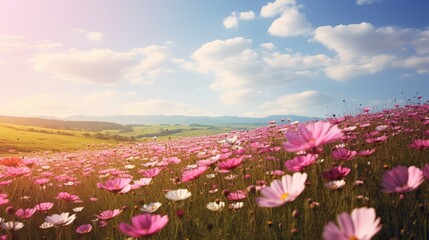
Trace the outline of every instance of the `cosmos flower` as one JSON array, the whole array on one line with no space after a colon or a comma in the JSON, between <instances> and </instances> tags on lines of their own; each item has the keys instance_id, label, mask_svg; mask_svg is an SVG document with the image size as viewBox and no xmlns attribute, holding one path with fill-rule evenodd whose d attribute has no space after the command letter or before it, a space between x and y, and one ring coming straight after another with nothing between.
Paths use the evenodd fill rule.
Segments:
<instances>
[{"instance_id":1,"label":"cosmos flower","mask_svg":"<svg viewBox=\"0 0 429 240\"><path fill-rule=\"evenodd\" d=\"M85 234L91 232L92 228L92 225L90 224L85 224L80 226L76 229L76 233L83 234Z\"/></svg>"},{"instance_id":2,"label":"cosmos flower","mask_svg":"<svg viewBox=\"0 0 429 240\"><path fill-rule=\"evenodd\" d=\"M27 176L28 175L31 173L31 169L27 167L7 167L5 171L8 176L13 177Z\"/></svg>"},{"instance_id":3,"label":"cosmos flower","mask_svg":"<svg viewBox=\"0 0 429 240\"><path fill-rule=\"evenodd\" d=\"M162 204L159 202L154 202L152 203L142 205L144 206L140 209L142 212L149 213L153 213L159 209Z\"/></svg>"},{"instance_id":4,"label":"cosmos flower","mask_svg":"<svg viewBox=\"0 0 429 240\"><path fill-rule=\"evenodd\" d=\"M104 211L99 214L96 214L94 215L100 219L105 220L109 220L117 216L121 213L122 213L123 210L121 209L116 209L112 210L108 210Z\"/></svg>"},{"instance_id":5,"label":"cosmos flower","mask_svg":"<svg viewBox=\"0 0 429 240\"><path fill-rule=\"evenodd\" d=\"M261 207L277 207L282 205L287 202L293 201L301 194L305 187L305 182L307 178L307 173L302 173L297 172L292 175L287 175L283 176L281 180L275 180L271 183L269 187L266 187L261 190L262 197L257 197L256 200L257 205Z\"/></svg>"},{"instance_id":6,"label":"cosmos flower","mask_svg":"<svg viewBox=\"0 0 429 240\"><path fill-rule=\"evenodd\" d=\"M380 218L376 218L376 214L374 208L368 208L365 207L361 208L357 208L352 211L351 215L345 212L342 213L337 216L338 228L332 221L325 225L324 230L322 235L325 240L368 240L372 238L376 233L380 231L381 227L380 222Z\"/></svg>"},{"instance_id":7,"label":"cosmos flower","mask_svg":"<svg viewBox=\"0 0 429 240\"><path fill-rule=\"evenodd\" d=\"M287 141L284 145L285 150L289 152L298 152L300 151L314 149L325 144L331 143L336 141L340 139L343 135L342 131L335 125L330 124L332 123L319 121L320 122L313 122L306 125L302 125L298 127L298 134L292 131L285 132L285 136Z\"/></svg>"},{"instance_id":8,"label":"cosmos flower","mask_svg":"<svg viewBox=\"0 0 429 240\"><path fill-rule=\"evenodd\" d=\"M387 171L383 174L381 185L382 185L382 191L388 193L400 193L412 191L418 188L422 184L424 180L423 176L423 172L418 168L414 166L411 166L408 168L404 166L397 166L391 170Z\"/></svg>"},{"instance_id":9,"label":"cosmos flower","mask_svg":"<svg viewBox=\"0 0 429 240\"><path fill-rule=\"evenodd\" d=\"M309 166L316 162L316 158L318 157L317 153L316 155L310 154L308 154L304 156L298 156L292 159L285 162L285 166L289 172L297 172L301 171L305 169L305 167Z\"/></svg>"},{"instance_id":10,"label":"cosmos flower","mask_svg":"<svg viewBox=\"0 0 429 240\"><path fill-rule=\"evenodd\" d=\"M152 235L158 232L167 224L168 220L168 216L166 215L163 216L159 215L152 215L148 213L143 213L145 214L138 215L131 218L131 225L121 222L119 224L119 230L125 234L131 237L136 238L144 237Z\"/></svg>"},{"instance_id":11,"label":"cosmos flower","mask_svg":"<svg viewBox=\"0 0 429 240\"><path fill-rule=\"evenodd\" d=\"M75 220L76 216L75 214L69 216L69 213L67 212L63 212L65 213L58 214L54 214L50 216L45 217L45 221L48 223L52 224L54 227L65 226L69 225L70 224Z\"/></svg>"},{"instance_id":12,"label":"cosmos flower","mask_svg":"<svg viewBox=\"0 0 429 240\"><path fill-rule=\"evenodd\" d=\"M188 182L198 178L201 175L205 173L205 172L208 168L208 166L200 166L194 169L189 170L182 173L182 182Z\"/></svg>"},{"instance_id":13,"label":"cosmos flower","mask_svg":"<svg viewBox=\"0 0 429 240\"><path fill-rule=\"evenodd\" d=\"M221 202L211 202L206 205L206 208L212 211L217 212L221 211L225 206L225 202L219 201Z\"/></svg>"},{"instance_id":14,"label":"cosmos flower","mask_svg":"<svg viewBox=\"0 0 429 240\"><path fill-rule=\"evenodd\" d=\"M339 180L343 179L346 176L350 173L350 169L346 167L338 166L333 166L330 170L326 171L323 172L322 175L324 178L330 181Z\"/></svg>"},{"instance_id":15,"label":"cosmos flower","mask_svg":"<svg viewBox=\"0 0 429 240\"><path fill-rule=\"evenodd\" d=\"M130 191L131 189L130 181L131 183L132 179L128 178L121 178L119 177L112 180L108 180L103 183L97 183L97 187L100 188L113 192L118 193L126 193Z\"/></svg>"},{"instance_id":16,"label":"cosmos flower","mask_svg":"<svg viewBox=\"0 0 429 240\"><path fill-rule=\"evenodd\" d=\"M53 203L51 202L43 202L38 204L34 207L39 211L41 212L45 212L47 211L53 207Z\"/></svg>"},{"instance_id":17,"label":"cosmos flower","mask_svg":"<svg viewBox=\"0 0 429 240\"><path fill-rule=\"evenodd\" d=\"M332 155L334 158L335 159L341 161L347 161L351 160L357 155L357 151L352 151L345 148L337 148L332 151Z\"/></svg>"},{"instance_id":18,"label":"cosmos flower","mask_svg":"<svg viewBox=\"0 0 429 240\"><path fill-rule=\"evenodd\" d=\"M31 217L36 212L36 208L28 208L26 209L19 209L15 212L16 216L22 219L27 219Z\"/></svg>"},{"instance_id":19,"label":"cosmos flower","mask_svg":"<svg viewBox=\"0 0 429 240\"><path fill-rule=\"evenodd\" d=\"M12 221L8 221L10 222L2 222L1 225L2 228L7 231L17 231L23 228L24 227L24 223L20 222Z\"/></svg>"},{"instance_id":20,"label":"cosmos flower","mask_svg":"<svg viewBox=\"0 0 429 240\"><path fill-rule=\"evenodd\" d=\"M428 181L429 179L429 163L428 163L422 168L422 172L424 176Z\"/></svg>"},{"instance_id":21,"label":"cosmos flower","mask_svg":"<svg viewBox=\"0 0 429 240\"><path fill-rule=\"evenodd\" d=\"M335 180L333 181L332 181L325 183L325 187L327 187L329 189L333 190L341 188L345 185L346 182L343 180Z\"/></svg>"},{"instance_id":22,"label":"cosmos flower","mask_svg":"<svg viewBox=\"0 0 429 240\"><path fill-rule=\"evenodd\" d=\"M414 140L411 144L407 145L411 148L413 148L419 150L424 150L429 148L429 140L417 139L418 140Z\"/></svg>"},{"instance_id":23,"label":"cosmos flower","mask_svg":"<svg viewBox=\"0 0 429 240\"><path fill-rule=\"evenodd\" d=\"M142 170L138 171L139 173L143 175L143 177L148 178L152 178L158 175L161 171L159 168L153 168L146 170Z\"/></svg>"},{"instance_id":24,"label":"cosmos flower","mask_svg":"<svg viewBox=\"0 0 429 240\"><path fill-rule=\"evenodd\" d=\"M179 189L177 190L172 190L166 193L165 196L168 199L174 201L179 201L184 200L188 198L193 194L186 189Z\"/></svg>"}]
</instances>

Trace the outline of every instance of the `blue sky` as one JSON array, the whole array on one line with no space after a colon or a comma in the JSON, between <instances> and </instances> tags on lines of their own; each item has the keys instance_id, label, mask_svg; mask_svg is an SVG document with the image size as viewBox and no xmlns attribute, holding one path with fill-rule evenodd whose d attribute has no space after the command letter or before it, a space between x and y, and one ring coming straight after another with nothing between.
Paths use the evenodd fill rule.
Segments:
<instances>
[{"instance_id":1,"label":"blue sky","mask_svg":"<svg viewBox=\"0 0 429 240\"><path fill-rule=\"evenodd\" d=\"M426 101L429 91L429 18L426 11L429 7L427 1L371 0L302 0L252 1L246 0L128 1L98 0L94 1L74 0L7 1L0 0L0 115L30 116L45 115L63 117L73 115L114 115L121 114L144 115L159 114L208 115L265 116L275 114L292 114L325 117L332 114L354 113L367 106L374 108L391 107L394 102L401 104L421 94Z\"/></svg>"}]
</instances>

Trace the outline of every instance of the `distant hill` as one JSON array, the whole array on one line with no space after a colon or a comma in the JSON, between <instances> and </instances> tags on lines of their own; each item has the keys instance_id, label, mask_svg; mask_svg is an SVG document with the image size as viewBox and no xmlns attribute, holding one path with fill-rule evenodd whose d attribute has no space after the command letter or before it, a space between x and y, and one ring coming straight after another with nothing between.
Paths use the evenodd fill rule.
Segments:
<instances>
[{"instance_id":1,"label":"distant hill","mask_svg":"<svg viewBox=\"0 0 429 240\"><path fill-rule=\"evenodd\" d=\"M15 124L20 125L50 128L54 129L71 130L99 131L104 130L121 130L126 131L131 129L123 125L117 123L98 121L71 121L51 119L40 118L30 117L18 117L4 116L0 116L0 122L3 123Z\"/></svg>"},{"instance_id":2,"label":"distant hill","mask_svg":"<svg viewBox=\"0 0 429 240\"><path fill-rule=\"evenodd\" d=\"M149 125L166 124L192 124L215 125L244 125L248 124L255 125L267 125L269 121L275 121L280 124L282 118L287 122L289 119L291 122L296 121L304 122L312 120L321 119L316 117L307 117L292 115L275 115L259 118L228 116L215 117L199 116L193 116L173 115L169 116L163 115L116 115L112 116L73 116L65 118L66 120L81 121L93 121L112 122L120 124L145 124Z\"/></svg>"}]
</instances>

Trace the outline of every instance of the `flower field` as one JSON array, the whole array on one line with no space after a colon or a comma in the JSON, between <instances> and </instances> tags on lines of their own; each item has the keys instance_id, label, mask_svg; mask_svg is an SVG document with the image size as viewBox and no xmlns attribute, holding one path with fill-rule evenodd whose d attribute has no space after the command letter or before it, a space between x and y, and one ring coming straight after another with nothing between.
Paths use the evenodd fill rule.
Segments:
<instances>
[{"instance_id":1,"label":"flower field","mask_svg":"<svg viewBox=\"0 0 429 240\"><path fill-rule=\"evenodd\" d=\"M429 104L400 106L375 112L367 108L357 115L306 123L294 123L278 120L262 128L208 136L143 142L98 150L84 150L73 152L4 156L0 158L0 205L1 239L130 239L134 238L167 239L388 239L429 239L429 233Z\"/></svg>"}]
</instances>

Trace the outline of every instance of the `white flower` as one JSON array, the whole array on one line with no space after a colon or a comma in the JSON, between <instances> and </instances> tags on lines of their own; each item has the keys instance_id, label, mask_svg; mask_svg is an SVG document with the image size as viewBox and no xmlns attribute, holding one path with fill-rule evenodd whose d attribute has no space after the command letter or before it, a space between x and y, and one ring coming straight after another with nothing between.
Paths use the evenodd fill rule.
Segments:
<instances>
[{"instance_id":1,"label":"white flower","mask_svg":"<svg viewBox=\"0 0 429 240\"><path fill-rule=\"evenodd\" d=\"M242 208L243 206L243 202L232 202L234 203L230 203L228 207L230 208L228 209L234 210L238 210Z\"/></svg>"},{"instance_id":2,"label":"white flower","mask_svg":"<svg viewBox=\"0 0 429 240\"><path fill-rule=\"evenodd\" d=\"M190 170L198 167L198 165L196 164L190 164L192 165L187 165L185 168L185 170Z\"/></svg>"},{"instance_id":3,"label":"white flower","mask_svg":"<svg viewBox=\"0 0 429 240\"><path fill-rule=\"evenodd\" d=\"M146 186L150 184L152 180L152 178L142 178L139 180L134 180L134 184L139 186L141 187Z\"/></svg>"},{"instance_id":4,"label":"white flower","mask_svg":"<svg viewBox=\"0 0 429 240\"><path fill-rule=\"evenodd\" d=\"M131 169L135 168L135 165L128 164L123 167L126 169Z\"/></svg>"},{"instance_id":5,"label":"white flower","mask_svg":"<svg viewBox=\"0 0 429 240\"><path fill-rule=\"evenodd\" d=\"M11 231L15 231L19 230L24 227L24 224L22 222L18 222L8 221L10 222L5 222L1 223L1 225L4 230Z\"/></svg>"},{"instance_id":6,"label":"white flower","mask_svg":"<svg viewBox=\"0 0 429 240\"><path fill-rule=\"evenodd\" d=\"M159 202L153 202L155 203L144 204L142 208L140 209L142 212L153 213L159 209L159 208L162 204Z\"/></svg>"},{"instance_id":7,"label":"white flower","mask_svg":"<svg viewBox=\"0 0 429 240\"><path fill-rule=\"evenodd\" d=\"M192 195L187 189L179 189L177 190L173 190L166 193L165 197L170 200L175 201L179 201L184 200L188 198Z\"/></svg>"},{"instance_id":8,"label":"white flower","mask_svg":"<svg viewBox=\"0 0 429 240\"><path fill-rule=\"evenodd\" d=\"M231 174L225 177L224 178L224 179L229 180L233 180L237 178L237 175Z\"/></svg>"},{"instance_id":9,"label":"white flower","mask_svg":"<svg viewBox=\"0 0 429 240\"><path fill-rule=\"evenodd\" d=\"M47 229L52 227L55 226L50 223L46 222L42 223L39 227L42 229Z\"/></svg>"},{"instance_id":10,"label":"white flower","mask_svg":"<svg viewBox=\"0 0 429 240\"><path fill-rule=\"evenodd\" d=\"M73 211L77 213L77 212L81 212L82 211L84 207L75 207L77 208L73 208Z\"/></svg>"},{"instance_id":11,"label":"white flower","mask_svg":"<svg viewBox=\"0 0 429 240\"><path fill-rule=\"evenodd\" d=\"M225 202L221 202L217 203L215 202L211 202L206 205L206 207L210 210L216 212L220 211L224 208L225 204Z\"/></svg>"},{"instance_id":12,"label":"white flower","mask_svg":"<svg viewBox=\"0 0 429 240\"><path fill-rule=\"evenodd\" d=\"M329 189L333 190L338 189L344 186L346 182L343 180L334 180L336 181L331 181L327 183L325 183L325 187L327 187Z\"/></svg>"},{"instance_id":13,"label":"white flower","mask_svg":"<svg viewBox=\"0 0 429 240\"><path fill-rule=\"evenodd\" d=\"M208 174L205 176L209 179L215 178L215 174Z\"/></svg>"},{"instance_id":14,"label":"white flower","mask_svg":"<svg viewBox=\"0 0 429 240\"><path fill-rule=\"evenodd\" d=\"M68 212L64 212L66 213L56 214L54 214L50 216L45 217L45 221L51 224L56 227L59 226L66 226L70 224L75 220L76 216L75 214L74 214L70 216Z\"/></svg>"}]
</instances>

